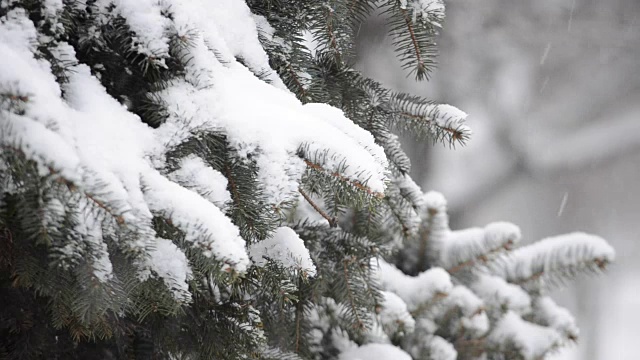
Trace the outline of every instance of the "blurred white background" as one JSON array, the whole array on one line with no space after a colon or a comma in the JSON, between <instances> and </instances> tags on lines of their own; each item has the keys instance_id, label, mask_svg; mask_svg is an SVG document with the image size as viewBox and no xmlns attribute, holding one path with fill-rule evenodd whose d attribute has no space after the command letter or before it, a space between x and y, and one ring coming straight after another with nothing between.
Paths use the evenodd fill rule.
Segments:
<instances>
[{"instance_id":1,"label":"blurred white background","mask_svg":"<svg viewBox=\"0 0 640 360\"><path fill-rule=\"evenodd\" d=\"M557 234L579 230L597 234L607 239L617 250L617 261L604 276L584 278L553 295L559 302L573 312L581 329L579 344L555 354L553 359L574 360L640 360L640 0L447 0L447 16L439 42L439 65L429 82L415 83L403 73L393 53L390 39L385 37L382 23L374 17L361 26L359 37L359 67L365 74L393 88L423 95L436 101L454 105L469 113L469 124L475 133L465 148L450 149L406 140L404 145L412 159L414 177L425 190L439 190L449 199L453 228L481 225L498 220L512 221L520 226L526 242Z\"/></svg>"}]
</instances>

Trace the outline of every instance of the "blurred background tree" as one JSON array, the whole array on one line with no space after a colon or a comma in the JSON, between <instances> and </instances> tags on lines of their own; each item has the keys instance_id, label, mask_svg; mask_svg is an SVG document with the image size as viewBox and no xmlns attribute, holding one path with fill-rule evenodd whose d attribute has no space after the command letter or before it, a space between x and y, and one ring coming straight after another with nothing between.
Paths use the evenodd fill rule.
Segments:
<instances>
[{"instance_id":1,"label":"blurred background tree","mask_svg":"<svg viewBox=\"0 0 640 360\"><path fill-rule=\"evenodd\" d=\"M446 30L439 38L439 64L431 82L415 84L399 72L388 72L396 63L381 25L374 18L361 25L359 47L360 67L365 73L389 86L458 105L469 113L475 138L465 147L453 151L405 140L405 147L413 161L413 176L423 188L441 190L448 199L452 224L463 227L502 217L521 225L526 242L555 233L576 229L597 233L611 240L620 255L609 276L590 282L579 282L559 295L560 302L576 314L582 331L579 345L555 356L564 359L635 359L640 349L632 340L637 338L636 324L640 322L639 301L633 294L640 290L640 282L636 275L640 268L633 255L638 249L637 241L640 191L634 186L640 174L640 3L636 0L559 0L525 1L493 0L480 1L448 0Z\"/></svg>"}]
</instances>

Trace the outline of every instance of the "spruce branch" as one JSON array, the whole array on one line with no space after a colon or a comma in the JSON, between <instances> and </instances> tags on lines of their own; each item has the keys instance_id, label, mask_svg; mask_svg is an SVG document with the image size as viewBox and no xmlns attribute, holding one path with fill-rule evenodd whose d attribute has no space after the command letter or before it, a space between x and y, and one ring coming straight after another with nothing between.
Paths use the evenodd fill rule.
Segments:
<instances>
[{"instance_id":1,"label":"spruce branch","mask_svg":"<svg viewBox=\"0 0 640 360\"><path fill-rule=\"evenodd\" d=\"M347 258L342 260L343 269L343 273L345 280L349 302L354 315L356 319L356 324L353 325L358 329L364 329L364 323L361 319L359 315L359 311L355 303L354 296L351 286L350 281L350 275L348 267L349 264L353 263L354 259L352 258Z\"/></svg>"},{"instance_id":2,"label":"spruce branch","mask_svg":"<svg viewBox=\"0 0 640 360\"><path fill-rule=\"evenodd\" d=\"M413 24L408 14L406 9L399 8L401 12L409 32L416 57L417 64L415 70L417 79L422 80L426 75L427 71L424 63L422 57L419 45L416 36Z\"/></svg>"},{"instance_id":3,"label":"spruce branch","mask_svg":"<svg viewBox=\"0 0 640 360\"><path fill-rule=\"evenodd\" d=\"M402 93L393 93L388 100L391 124L401 131L405 131L419 138L430 136L433 138L434 142L439 141L445 142L452 146L459 144L464 145L470 137L471 133L470 129L464 124L466 118L466 114L451 106L447 105L440 105L416 96Z\"/></svg>"},{"instance_id":4,"label":"spruce branch","mask_svg":"<svg viewBox=\"0 0 640 360\"><path fill-rule=\"evenodd\" d=\"M418 15L415 13L419 10L412 7L416 6L420 6L412 1L388 0L381 5L384 9L383 14L388 16L388 20L390 27L390 32L394 40L393 44L396 48L404 69L409 69L409 75L414 74L417 81L428 80L429 75L435 63L435 43L433 39L436 33L434 25L433 19L423 19L422 14ZM411 9L415 14L408 13Z\"/></svg>"},{"instance_id":5,"label":"spruce branch","mask_svg":"<svg viewBox=\"0 0 640 360\"><path fill-rule=\"evenodd\" d=\"M447 269L450 274L454 274L459 272L465 269L481 264L485 264L495 258L495 256L503 253L512 250L514 244L513 240L509 239L506 243L496 248L489 250L486 254L482 254L472 259L470 259Z\"/></svg>"},{"instance_id":6,"label":"spruce branch","mask_svg":"<svg viewBox=\"0 0 640 360\"><path fill-rule=\"evenodd\" d=\"M118 225L124 225L125 223L124 217L120 214L118 214L103 201L98 199L95 195L87 191L79 190L76 184L72 181L63 177L60 172L51 166L48 166L49 176L55 177L55 181L66 186L70 192L78 192L84 195L88 200L114 218ZM13 152L17 154L21 157L25 157L24 153L21 149L7 145L1 145L2 148Z\"/></svg>"},{"instance_id":7,"label":"spruce branch","mask_svg":"<svg viewBox=\"0 0 640 360\"><path fill-rule=\"evenodd\" d=\"M469 133L463 128L440 124L434 121L433 118L427 115L418 115L407 112L399 112L398 115L407 119L408 122L421 123L426 127L433 128L433 132L436 140L439 139L448 140L449 143L453 144L456 142L463 144L468 140Z\"/></svg>"},{"instance_id":8,"label":"spruce branch","mask_svg":"<svg viewBox=\"0 0 640 360\"><path fill-rule=\"evenodd\" d=\"M329 37L329 42L332 54L339 65L341 62L341 56L340 51L337 44L336 35L333 28L333 24L335 16L334 13L335 12L332 8L328 6L323 7L326 12L326 26L327 34Z\"/></svg>"},{"instance_id":9,"label":"spruce branch","mask_svg":"<svg viewBox=\"0 0 640 360\"><path fill-rule=\"evenodd\" d=\"M56 170L49 166L50 175L56 176L56 181L66 186L70 191L74 192L79 191L89 200L98 207L114 218L118 225L124 225L125 221L123 216L114 212L106 203L101 200L97 199L94 195L89 193L89 192L78 190L78 187L71 181L63 177L60 172Z\"/></svg>"},{"instance_id":10,"label":"spruce branch","mask_svg":"<svg viewBox=\"0 0 640 360\"><path fill-rule=\"evenodd\" d=\"M386 196L382 193L376 192L359 181L354 179L350 179L336 171L330 171L326 169L321 165L317 163L311 161L307 159L302 159L309 168L322 173L327 174L339 180L344 183L351 185L360 190L365 192L370 195L374 196L376 198L381 199Z\"/></svg>"},{"instance_id":11,"label":"spruce branch","mask_svg":"<svg viewBox=\"0 0 640 360\"><path fill-rule=\"evenodd\" d=\"M492 265L491 270L508 281L528 288L535 287L554 286L563 283L581 273L597 273L605 270L609 263L615 259L615 252L602 238L584 233L572 233L544 239L533 244L512 251L511 255Z\"/></svg>"}]
</instances>

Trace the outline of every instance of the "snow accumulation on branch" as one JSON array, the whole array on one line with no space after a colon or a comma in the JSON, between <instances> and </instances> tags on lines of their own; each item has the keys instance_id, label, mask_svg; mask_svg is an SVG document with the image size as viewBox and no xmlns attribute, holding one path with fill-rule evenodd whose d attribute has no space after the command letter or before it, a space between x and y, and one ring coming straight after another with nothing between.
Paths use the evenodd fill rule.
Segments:
<instances>
[{"instance_id":1,"label":"snow accumulation on branch","mask_svg":"<svg viewBox=\"0 0 640 360\"><path fill-rule=\"evenodd\" d=\"M380 344L372 343L370 344L363 345L344 352L340 354L339 360L366 360L370 359L387 360L411 360L411 356L399 348L390 344Z\"/></svg>"},{"instance_id":2,"label":"snow accumulation on branch","mask_svg":"<svg viewBox=\"0 0 640 360\"><path fill-rule=\"evenodd\" d=\"M60 85L53 73L53 65L38 53L38 42L43 40L23 9L9 10L0 25L0 93L9 98L20 100L20 112L1 102L0 143L4 151L15 150L39 166L43 176L52 174L87 196L92 203L113 215L113 227L126 226L142 234L134 245L149 258L160 259L161 265L152 270L179 293L185 289L190 270L181 250L157 238L151 224L154 216L162 216L185 233L187 242L238 271L244 271L250 262L245 243L237 228L223 211L230 200L227 179L196 157L184 158L174 173L166 173L166 154L198 131L221 131L238 155L256 163L258 179L269 202L275 206L288 201L297 201L301 178L308 165L298 154L303 146L309 154L326 153L320 166L331 174L338 171L347 184L359 184L375 193L385 193L388 163L384 152L370 133L357 126L338 109L324 104L301 104L269 66L268 57L259 42L255 20L245 2L240 0L174 0L170 1L128 0L113 2L100 0L95 5L103 22L117 16L122 18L135 36L134 50L147 56L162 68L170 54L170 33L179 36L193 35L188 47L181 49L189 59L183 76L174 79L157 95L166 107L168 118L157 128L151 128L106 91L87 65L78 63L74 49L62 40L56 44L53 54L68 66L63 71L67 81ZM297 255L304 253L297 242L282 241L277 232L272 239ZM61 2L51 1L47 13L56 22L54 14L61 10ZM268 82L259 79L251 70L269 69ZM302 255L302 268L313 274L313 265ZM88 237L92 229L78 229ZM289 265L285 257L273 256ZM104 265L100 271L107 271L111 266ZM89 5L78 3L80 9Z\"/></svg>"},{"instance_id":3,"label":"snow accumulation on branch","mask_svg":"<svg viewBox=\"0 0 640 360\"><path fill-rule=\"evenodd\" d=\"M379 321L387 334L394 334L398 332L409 333L413 331L415 327L415 321L409 312L406 303L395 293L386 291L382 292L383 298L379 315Z\"/></svg>"},{"instance_id":4,"label":"snow accumulation on branch","mask_svg":"<svg viewBox=\"0 0 640 360\"><path fill-rule=\"evenodd\" d=\"M548 296L543 296L537 298L533 303L533 320L538 323L546 325L562 334L566 339L574 341L578 339L579 331L574 318L568 310L559 306Z\"/></svg>"},{"instance_id":5,"label":"snow accumulation on branch","mask_svg":"<svg viewBox=\"0 0 640 360\"><path fill-rule=\"evenodd\" d=\"M471 284L471 289L483 299L487 303L504 308L512 310L520 315L528 313L531 309L531 300L527 292L517 285L507 283L504 279L496 276L485 274L480 274L477 280Z\"/></svg>"},{"instance_id":6,"label":"snow accumulation on branch","mask_svg":"<svg viewBox=\"0 0 640 360\"><path fill-rule=\"evenodd\" d=\"M378 267L376 273L383 287L387 290L393 292L401 298L406 304L410 312L417 311L426 304L432 301L439 296L446 296L453 288L449 274L444 270L440 268L432 268L416 277L406 275L394 266L382 260L377 260Z\"/></svg>"},{"instance_id":7,"label":"snow accumulation on branch","mask_svg":"<svg viewBox=\"0 0 640 360\"><path fill-rule=\"evenodd\" d=\"M597 236L579 232L547 238L527 246L522 247L511 252L510 256L499 262L495 262L492 267L493 272L510 282L525 285L535 282L552 286L556 281L562 281L581 272L600 271L615 259L615 251L605 240Z\"/></svg>"},{"instance_id":8,"label":"snow accumulation on branch","mask_svg":"<svg viewBox=\"0 0 640 360\"><path fill-rule=\"evenodd\" d=\"M264 266L269 260L273 260L282 265L288 268L301 271L305 273L309 276L316 276L316 269L310 257L308 249L304 245L302 240L290 227L279 227L272 236L249 247L249 252L253 262L260 266Z\"/></svg>"},{"instance_id":9,"label":"snow accumulation on branch","mask_svg":"<svg viewBox=\"0 0 640 360\"><path fill-rule=\"evenodd\" d=\"M563 340L558 332L552 329L523 320L520 316L513 312L507 312L497 324L494 329L488 337L488 342L497 348L501 348L510 346L514 349L501 349L504 351L513 351L518 353L524 359L529 360L540 359L547 353L561 344Z\"/></svg>"},{"instance_id":10,"label":"snow accumulation on branch","mask_svg":"<svg viewBox=\"0 0 640 360\"><path fill-rule=\"evenodd\" d=\"M432 22L436 26L441 26L440 23L444 18L445 14L445 3L441 0L400 0L400 5L402 9L411 9L414 23L419 16L424 21Z\"/></svg>"},{"instance_id":11,"label":"snow accumulation on branch","mask_svg":"<svg viewBox=\"0 0 640 360\"><path fill-rule=\"evenodd\" d=\"M463 267L470 266L477 260L486 260L490 254L504 250L510 250L520 239L520 231L518 227L510 223L502 222L504 223L493 223L489 224L483 228L472 228L450 232L448 236L443 239L441 243L434 244L434 249L437 249L439 256L438 260L440 265L447 268L451 272L456 272Z\"/></svg>"}]
</instances>

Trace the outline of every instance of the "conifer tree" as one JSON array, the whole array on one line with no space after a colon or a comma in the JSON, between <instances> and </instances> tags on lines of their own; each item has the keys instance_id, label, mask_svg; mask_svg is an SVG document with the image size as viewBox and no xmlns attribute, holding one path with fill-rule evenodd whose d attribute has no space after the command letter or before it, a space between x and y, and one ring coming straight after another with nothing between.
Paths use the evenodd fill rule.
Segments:
<instances>
[{"instance_id":1,"label":"conifer tree","mask_svg":"<svg viewBox=\"0 0 640 360\"><path fill-rule=\"evenodd\" d=\"M465 144L471 134L461 110L388 89L354 70L354 42L359 22L375 13L386 18L402 68L418 81L427 79L434 66L435 37L445 17L442 0L0 0L0 359L539 359L552 350L576 340L579 332L571 315L548 298L548 290L583 273L602 271L614 257L614 250L600 237L576 232L517 248L521 233L515 225L501 222L455 232L449 228L445 199L437 192L424 193L409 176L410 161L400 147L397 132L452 146Z\"/></svg>"}]
</instances>

